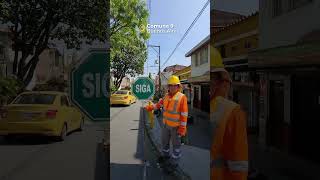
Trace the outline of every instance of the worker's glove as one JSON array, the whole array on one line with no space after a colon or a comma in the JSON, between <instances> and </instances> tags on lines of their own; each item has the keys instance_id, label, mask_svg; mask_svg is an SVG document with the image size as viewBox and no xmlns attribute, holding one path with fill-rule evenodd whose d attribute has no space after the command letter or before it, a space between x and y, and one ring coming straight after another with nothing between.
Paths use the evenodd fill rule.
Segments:
<instances>
[{"instance_id":1,"label":"worker's glove","mask_svg":"<svg viewBox=\"0 0 320 180\"><path fill-rule=\"evenodd\" d=\"M143 108L148 111L152 111L153 109L153 105L147 105Z\"/></svg>"},{"instance_id":2,"label":"worker's glove","mask_svg":"<svg viewBox=\"0 0 320 180\"><path fill-rule=\"evenodd\" d=\"M161 97L158 102L155 106L156 109L160 109L163 105L163 101Z\"/></svg>"},{"instance_id":3,"label":"worker's glove","mask_svg":"<svg viewBox=\"0 0 320 180\"><path fill-rule=\"evenodd\" d=\"M178 135L182 136L181 137L186 135L186 126L179 126L178 131Z\"/></svg>"},{"instance_id":4,"label":"worker's glove","mask_svg":"<svg viewBox=\"0 0 320 180\"><path fill-rule=\"evenodd\" d=\"M158 102L158 104L163 105L163 99L161 97Z\"/></svg>"}]
</instances>

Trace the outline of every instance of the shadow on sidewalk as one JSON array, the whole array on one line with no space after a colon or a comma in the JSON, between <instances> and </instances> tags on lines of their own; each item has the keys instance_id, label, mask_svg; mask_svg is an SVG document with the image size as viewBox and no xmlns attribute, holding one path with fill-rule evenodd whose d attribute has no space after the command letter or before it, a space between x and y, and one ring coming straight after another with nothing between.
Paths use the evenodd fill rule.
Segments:
<instances>
[{"instance_id":1,"label":"shadow on sidewalk","mask_svg":"<svg viewBox=\"0 0 320 180\"><path fill-rule=\"evenodd\" d=\"M189 143L188 145L200 148L209 150L210 148L211 143L211 139L209 131L210 124L209 117L208 113L199 111L194 109L189 106L189 112L193 119L193 122L188 123L188 137Z\"/></svg>"},{"instance_id":2,"label":"shadow on sidewalk","mask_svg":"<svg viewBox=\"0 0 320 180\"><path fill-rule=\"evenodd\" d=\"M270 148L265 148L260 146L257 142L256 138L249 136L249 157L250 161L249 164L251 170L255 170L258 173L267 177L266 179L271 180L316 180L320 179L320 175L318 173L320 170L320 165L312 163L309 161L301 159L283 152L277 151Z\"/></svg>"},{"instance_id":3,"label":"shadow on sidewalk","mask_svg":"<svg viewBox=\"0 0 320 180\"><path fill-rule=\"evenodd\" d=\"M142 178L143 165L139 164L123 164L111 163L110 166L110 172L111 170L110 179L113 180L141 180Z\"/></svg>"},{"instance_id":4,"label":"shadow on sidewalk","mask_svg":"<svg viewBox=\"0 0 320 180\"><path fill-rule=\"evenodd\" d=\"M135 158L143 160L144 156L144 125L141 119L142 119L142 109L140 109L139 112L140 113L139 118L141 120L136 120L140 122L139 123L138 129L130 129L133 130L137 130L138 132L137 145L136 149ZM136 121L135 119L134 121Z\"/></svg>"},{"instance_id":5,"label":"shadow on sidewalk","mask_svg":"<svg viewBox=\"0 0 320 180\"><path fill-rule=\"evenodd\" d=\"M97 145L96 152L96 157L95 172L95 176L94 180L108 180L110 175L110 169L109 165L110 159L110 149L105 151L109 151L107 152L104 151L104 146L102 143L98 143Z\"/></svg>"}]
</instances>

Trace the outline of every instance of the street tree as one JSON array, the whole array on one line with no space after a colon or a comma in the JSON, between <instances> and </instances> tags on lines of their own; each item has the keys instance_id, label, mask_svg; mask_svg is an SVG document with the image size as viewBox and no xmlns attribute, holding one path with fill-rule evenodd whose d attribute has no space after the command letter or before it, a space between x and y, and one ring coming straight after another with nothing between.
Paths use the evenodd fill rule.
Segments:
<instances>
[{"instance_id":1,"label":"street tree","mask_svg":"<svg viewBox=\"0 0 320 180\"><path fill-rule=\"evenodd\" d=\"M78 0L74 1L64 0L2 0L0 4L0 23L7 26L10 31L10 37L13 43L12 48L14 52L13 74L27 86L32 79L36 67L39 61L39 56L47 47L54 47L57 40L62 41L66 44L67 48L80 48L82 43L90 44L94 41L106 42L110 32L109 25L106 23L108 20L109 5L108 0Z\"/></svg>"},{"instance_id":2,"label":"street tree","mask_svg":"<svg viewBox=\"0 0 320 180\"><path fill-rule=\"evenodd\" d=\"M144 64L147 58L147 54L146 41L150 36L144 27L146 27L149 14L146 8L146 4L140 0L111 0L110 4L111 8L110 31L111 53L111 69L114 75L115 83L116 88L119 88L122 80L126 75L135 76L143 73Z\"/></svg>"},{"instance_id":3,"label":"street tree","mask_svg":"<svg viewBox=\"0 0 320 180\"><path fill-rule=\"evenodd\" d=\"M117 89L119 88L122 80L127 75L133 77L138 74L142 74L144 69L144 64L146 60L147 56L147 51L145 43L136 37L132 36L125 36L120 33L115 33L111 39L111 43L114 45L111 49L111 58L112 60L111 65L111 69L113 73L115 81L114 83ZM116 44L112 43L116 40Z\"/></svg>"}]
</instances>

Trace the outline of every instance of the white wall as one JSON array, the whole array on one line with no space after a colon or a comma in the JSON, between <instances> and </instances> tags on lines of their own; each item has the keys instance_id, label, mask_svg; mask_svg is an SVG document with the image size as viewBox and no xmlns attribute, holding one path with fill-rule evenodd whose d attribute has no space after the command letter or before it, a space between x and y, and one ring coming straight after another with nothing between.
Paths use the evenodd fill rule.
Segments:
<instances>
[{"instance_id":1,"label":"white wall","mask_svg":"<svg viewBox=\"0 0 320 180\"><path fill-rule=\"evenodd\" d=\"M320 0L313 0L313 2L306 5L297 9L293 10L289 12L285 12L281 15L276 17L272 17L272 1L268 0L260 0L260 9L259 22L260 20L259 29L260 33L259 44L259 49L265 49L293 44L294 44L304 35L312 31L313 30L320 29L320 21L315 18L320 16ZM283 8L286 9L289 7L289 0L283 0Z\"/></svg>"},{"instance_id":2,"label":"white wall","mask_svg":"<svg viewBox=\"0 0 320 180\"><path fill-rule=\"evenodd\" d=\"M207 56L208 58L207 63L205 63L201 65L195 66L195 59L191 58L191 77L195 77L200 76L204 74L210 70L209 57L210 59L210 50L209 45L207 45L208 51L208 56ZM198 52L197 50L196 54Z\"/></svg>"}]
</instances>

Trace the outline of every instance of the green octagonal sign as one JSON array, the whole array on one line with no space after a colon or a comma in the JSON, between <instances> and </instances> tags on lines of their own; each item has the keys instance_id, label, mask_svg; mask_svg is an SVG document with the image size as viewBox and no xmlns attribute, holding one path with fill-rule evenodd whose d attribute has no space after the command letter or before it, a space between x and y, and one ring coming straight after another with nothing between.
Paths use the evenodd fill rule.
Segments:
<instances>
[{"instance_id":1,"label":"green octagonal sign","mask_svg":"<svg viewBox=\"0 0 320 180\"><path fill-rule=\"evenodd\" d=\"M132 93L140 100L145 100L150 98L154 95L155 91L155 86L154 81L147 77L139 77L132 85L131 90L132 88Z\"/></svg>"},{"instance_id":2,"label":"green octagonal sign","mask_svg":"<svg viewBox=\"0 0 320 180\"><path fill-rule=\"evenodd\" d=\"M109 88L108 90L109 84L108 78L109 72L109 55L106 49L92 49L85 55L81 59L79 63L75 66L71 72L71 87L70 96L73 103L77 105L91 120L96 121L104 121L108 120L109 114Z\"/></svg>"}]
</instances>

